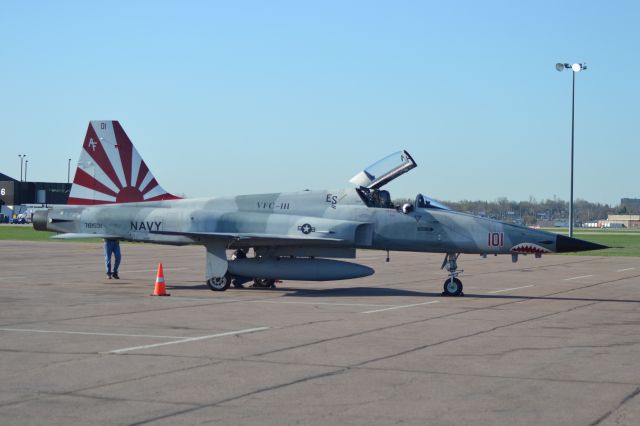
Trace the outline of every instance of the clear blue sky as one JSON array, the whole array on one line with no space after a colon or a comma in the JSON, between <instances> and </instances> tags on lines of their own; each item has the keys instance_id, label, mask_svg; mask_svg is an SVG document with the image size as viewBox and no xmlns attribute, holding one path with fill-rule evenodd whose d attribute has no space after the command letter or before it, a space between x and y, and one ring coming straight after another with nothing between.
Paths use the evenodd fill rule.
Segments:
<instances>
[{"instance_id":1,"label":"clear blue sky","mask_svg":"<svg viewBox=\"0 0 640 426\"><path fill-rule=\"evenodd\" d=\"M418 191L445 200L509 198L519 200L569 197L571 73L555 71L555 62L587 62L589 69L577 75L575 197L616 204L621 197L640 197L639 95L640 7L633 1L582 1L501 1L324 1L320 2L250 1L203 2L189 1L62 2L4 1L0 6L0 172L19 177L19 154L27 154L30 180L65 181L69 156L76 162L89 119L118 119L159 181L169 191L195 197L345 187L349 178L363 167L393 151L406 147L420 166L390 185L393 196L414 196Z\"/></svg>"}]
</instances>

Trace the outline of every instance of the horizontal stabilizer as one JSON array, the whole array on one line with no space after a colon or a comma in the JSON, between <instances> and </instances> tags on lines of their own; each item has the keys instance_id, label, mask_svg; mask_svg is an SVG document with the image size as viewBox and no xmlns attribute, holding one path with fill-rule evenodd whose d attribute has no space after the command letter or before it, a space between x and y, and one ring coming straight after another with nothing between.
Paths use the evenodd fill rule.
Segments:
<instances>
[{"instance_id":1,"label":"horizontal stabilizer","mask_svg":"<svg viewBox=\"0 0 640 426\"><path fill-rule=\"evenodd\" d=\"M114 235L102 234L80 233L66 233L64 234L59 234L52 237L54 239L70 240L79 239L99 238L106 239L120 239L121 237Z\"/></svg>"}]
</instances>

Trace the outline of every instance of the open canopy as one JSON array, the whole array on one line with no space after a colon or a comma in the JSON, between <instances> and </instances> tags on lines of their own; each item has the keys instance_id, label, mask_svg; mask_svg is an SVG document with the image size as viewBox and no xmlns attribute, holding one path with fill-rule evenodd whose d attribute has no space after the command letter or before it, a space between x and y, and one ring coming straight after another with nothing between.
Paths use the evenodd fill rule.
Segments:
<instances>
[{"instance_id":1,"label":"open canopy","mask_svg":"<svg viewBox=\"0 0 640 426\"><path fill-rule=\"evenodd\" d=\"M405 150L401 150L390 155L378 161L357 174L350 180L350 182L361 187L372 189L376 189L380 188L401 175L418 166L409 153Z\"/></svg>"}]
</instances>

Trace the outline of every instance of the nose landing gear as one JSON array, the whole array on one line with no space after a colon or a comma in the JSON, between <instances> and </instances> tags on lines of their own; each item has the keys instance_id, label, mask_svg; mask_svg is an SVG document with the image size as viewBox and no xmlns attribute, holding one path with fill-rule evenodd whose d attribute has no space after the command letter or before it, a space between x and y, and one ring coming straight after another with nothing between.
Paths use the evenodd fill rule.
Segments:
<instances>
[{"instance_id":1,"label":"nose landing gear","mask_svg":"<svg viewBox=\"0 0 640 426\"><path fill-rule=\"evenodd\" d=\"M462 282L456 277L464 271L462 270L458 270L457 263L457 259L461 253L448 253L445 257L441 269L446 269L449 273L449 278L444 282L442 296L464 296Z\"/></svg>"}]
</instances>

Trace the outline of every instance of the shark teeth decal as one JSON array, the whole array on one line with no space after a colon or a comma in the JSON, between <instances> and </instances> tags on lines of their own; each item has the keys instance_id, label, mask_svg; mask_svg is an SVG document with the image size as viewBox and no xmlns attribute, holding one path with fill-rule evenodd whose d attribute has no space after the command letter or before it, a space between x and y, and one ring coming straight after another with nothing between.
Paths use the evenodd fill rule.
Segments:
<instances>
[{"instance_id":1,"label":"shark teeth decal","mask_svg":"<svg viewBox=\"0 0 640 426\"><path fill-rule=\"evenodd\" d=\"M531 243L521 243L513 247L509 250L513 253L530 254L536 254L549 253L552 251L541 246Z\"/></svg>"}]
</instances>

